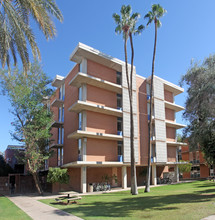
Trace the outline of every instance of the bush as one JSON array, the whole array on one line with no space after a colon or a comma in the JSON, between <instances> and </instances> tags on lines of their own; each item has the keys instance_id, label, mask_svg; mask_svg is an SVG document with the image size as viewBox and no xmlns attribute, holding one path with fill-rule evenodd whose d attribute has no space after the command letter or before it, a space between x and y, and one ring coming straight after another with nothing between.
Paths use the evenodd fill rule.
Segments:
<instances>
[{"instance_id":1,"label":"bush","mask_svg":"<svg viewBox=\"0 0 215 220\"><path fill-rule=\"evenodd\" d=\"M69 175L67 173L67 169L53 168L49 168L47 179L47 182L52 183L68 184L69 182Z\"/></svg>"}]
</instances>

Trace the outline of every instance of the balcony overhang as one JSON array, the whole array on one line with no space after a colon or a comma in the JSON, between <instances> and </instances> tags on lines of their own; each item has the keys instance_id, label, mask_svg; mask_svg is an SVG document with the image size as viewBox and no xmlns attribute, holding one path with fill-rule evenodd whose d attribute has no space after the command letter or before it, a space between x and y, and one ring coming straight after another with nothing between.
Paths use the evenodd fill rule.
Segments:
<instances>
[{"instance_id":1,"label":"balcony overhang","mask_svg":"<svg viewBox=\"0 0 215 220\"><path fill-rule=\"evenodd\" d=\"M124 163L122 162L111 162L95 161L76 161L74 162L68 163L63 165L62 167L66 168L71 167L79 167L83 166L92 167L113 167L117 166L119 167L124 166ZM130 165L125 164L128 166Z\"/></svg>"},{"instance_id":2,"label":"balcony overhang","mask_svg":"<svg viewBox=\"0 0 215 220\"><path fill-rule=\"evenodd\" d=\"M83 138L93 138L97 139L112 140L121 141L123 140L123 136L119 135L110 134L100 133L86 131L78 130L68 135L67 138L72 138L76 139Z\"/></svg>"},{"instance_id":3,"label":"balcony overhang","mask_svg":"<svg viewBox=\"0 0 215 220\"><path fill-rule=\"evenodd\" d=\"M63 127L64 123L63 122L55 121L54 121L51 126L54 127L58 128Z\"/></svg>"},{"instance_id":4,"label":"balcony overhang","mask_svg":"<svg viewBox=\"0 0 215 220\"><path fill-rule=\"evenodd\" d=\"M50 148L62 148L63 146L63 144L57 144L55 143L51 145Z\"/></svg>"},{"instance_id":5,"label":"balcony overhang","mask_svg":"<svg viewBox=\"0 0 215 220\"><path fill-rule=\"evenodd\" d=\"M166 126L168 127L172 127L178 129L185 128L186 126L187 125L177 123L175 122L167 121L166 119L165 123L166 121Z\"/></svg>"},{"instance_id":6,"label":"balcony overhang","mask_svg":"<svg viewBox=\"0 0 215 220\"><path fill-rule=\"evenodd\" d=\"M122 65L124 65L124 62L118 59L103 53L98 50L95 49L84 44L79 42L75 49L72 53L70 57L70 60L75 62L77 63L81 63L82 59L85 58L89 60L91 60L95 62L103 65L113 69L120 72L122 71Z\"/></svg>"},{"instance_id":7,"label":"balcony overhang","mask_svg":"<svg viewBox=\"0 0 215 220\"><path fill-rule=\"evenodd\" d=\"M52 86L55 87L59 88L60 87L64 84L65 78L63 76L57 75L56 76L52 83Z\"/></svg>"},{"instance_id":8,"label":"balcony overhang","mask_svg":"<svg viewBox=\"0 0 215 220\"><path fill-rule=\"evenodd\" d=\"M63 106L64 102L64 100L59 99L55 99L51 104L52 107L58 107L58 108Z\"/></svg>"},{"instance_id":9,"label":"balcony overhang","mask_svg":"<svg viewBox=\"0 0 215 220\"><path fill-rule=\"evenodd\" d=\"M177 112L184 110L185 108L181 106L174 103L168 102L169 101L164 101L165 105L166 108L171 109Z\"/></svg>"},{"instance_id":10,"label":"balcony overhang","mask_svg":"<svg viewBox=\"0 0 215 220\"><path fill-rule=\"evenodd\" d=\"M104 106L91 103L83 101L78 100L78 101L71 106L68 110L71 111L79 113L80 112L84 110L91 111L104 114L111 115L119 117L122 117L122 110L120 110Z\"/></svg>"},{"instance_id":11,"label":"balcony overhang","mask_svg":"<svg viewBox=\"0 0 215 220\"><path fill-rule=\"evenodd\" d=\"M90 85L107 90L120 94L122 93L122 86L105 80L103 80L99 78L93 76L87 75L89 74L78 72L75 77L70 81L69 85L72 86L79 87L83 84L87 84Z\"/></svg>"},{"instance_id":12,"label":"balcony overhang","mask_svg":"<svg viewBox=\"0 0 215 220\"><path fill-rule=\"evenodd\" d=\"M187 146L187 143L179 142L166 141L166 144L169 146Z\"/></svg>"},{"instance_id":13,"label":"balcony overhang","mask_svg":"<svg viewBox=\"0 0 215 220\"><path fill-rule=\"evenodd\" d=\"M161 78L157 76L154 76L154 78L156 78L162 81L164 85L164 89L173 93L175 95L173 96L180 94L184 92L184 89L172 83ZM147 80L150 84L151 79L151 76L147 78Z\"/></svg>"},{"instance_id":14,"label":"balcony overhang","mask_svg":"<svg viewBox=\"0 0 215 220\"><path fill-rule=\"evenodd\" d=\"M153 163L157 165L162 165L166 166L171 165L175 165L186 164L189 162L155 162L157 163Z\"/></svg>"}]
</instances>

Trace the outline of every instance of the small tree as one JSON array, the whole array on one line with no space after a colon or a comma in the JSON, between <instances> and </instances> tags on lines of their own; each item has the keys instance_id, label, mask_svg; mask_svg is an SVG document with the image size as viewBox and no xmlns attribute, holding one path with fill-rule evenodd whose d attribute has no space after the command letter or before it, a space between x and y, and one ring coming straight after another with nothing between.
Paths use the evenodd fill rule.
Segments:
<instances>
[{"instance_id":1,"label":"small tree","mask_svg":"<svg viewBox=\"0 0 215 220\"><path fill-rule=\"evenodd\" d=\"M47 181L48 182L53 183L68 184L69 182L69 176L67 172L67 169L56 168L52 168L50 167L48 172Z\"/></svg>"},{"instance_id":2,"label":"small tree","mask_svg":"<svg viewBox=\"0 0 215 220\"><path fill-rule=\"evenodd\" d=\"M179 171L181 174L186 173L191 171L192 165L192 164L188 162L190 161L186 161L180 160L180 162L186 162L188 163L178 164Z\"/></svg>"},{"instance_id":3,"label":"small tree","mask_svg":"<svg viewBox=\"0 0 215 220\"><path fill-rule=\"evenodd\" d=\"M50 111L42 104L44 97L49 96L53 93L52 89L47 87L50 81L44 73L38 63L33 63L27 77L23 73L16 68L13 71L10 75L2 71L0 76L1 78L2 94L8 96L12 108L11 112L14 116L14 121L12 124L14 127L14 132L11 132L12 137L16 140L25 145L25 150L24 154L23 161L27 166L29 171L33 176L38 192L42 195L42 190L39 182L38 175L39 170L43 168L44 162L47 159L51 156L50 152L46 151L49 144L49 139L51 136L50 130L51 130L52 119L52 115Z\"/></svg>"}]
</instances>

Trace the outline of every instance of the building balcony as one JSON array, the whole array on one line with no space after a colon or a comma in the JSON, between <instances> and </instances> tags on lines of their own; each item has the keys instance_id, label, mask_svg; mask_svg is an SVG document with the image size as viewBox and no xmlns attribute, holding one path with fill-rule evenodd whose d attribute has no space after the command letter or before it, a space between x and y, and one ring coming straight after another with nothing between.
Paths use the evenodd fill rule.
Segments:
<instances>
[{"instance_id":1,"label":"building balcony","mask_svg":"<svg viewBox=\"0 0 215 220\"><path fill-rule=\"evenodd\" d=\"M166 144L169 146L187 146L187 143L180 142L176 142L175 140L175 142L171 141L166 141Z\"/></svg>"},{"instance_id":2,"label":"building balcony","mask_svg":"<svg viewBox=\"0 0 215 220\"><path fill-rule=\"evenodd\" d=\"M70 82L69 84L70 86L74 86L79 88L82 84L86 84L90 85L107 90L114 92L118 94L122 94L122 86L105 80L103 80L99 78L93 76L87 75L89 74L79 72Z\"/></svg>"},{"instance_id":3,"label":"building balcony","mask_svg":"<svg viewBox=\"0 0 215 220\"><path fill-rule=\"evenodd\" d=\"M184 110L185 108L181 106L171 102L165 101L164 100L165 106L166 108L174 110L176 112L178 112Z\"/></svg>"},{"instance_id":4,"label":"building balcony","mask_svg":"<svg viewBox=\"0 0 215 220\"><path fill-rule=\"evenodd\" d=\"M71 106L68 110L71 111L79 113L80 112L84 110L91 111L104 114L111 115L119 117L122 117L123 113L122 114L122 110L120 110L104 106L91 103L83 101L78 100L78 101Z\"/></svg>"},{"instance_id":5,"label":"building balcony","mask_svg":"<svg viewBox=\"0 0 215 220\"><path fill-rule=\"evenodd\" d=\"M54 143L50 145L50 148L62 148L63 146L63 144L60 144Z\"/></svg>"},{"instance_id":6,"label":"building balcony","mask_svg":"<svg viewBox=\"0 0 215 220\"><path fill-rule=\"evenodd\" d=\"M186 127L186 125L177 123L176 122L168 121L166 119L165 123L166 121L166 126L168 127L172 127L178 129L180 129Z\"/></svg>"},{"instance_id":7,"label":"building balcony","mask_svg":"<svg viewBox=\"0 0 215 220\"><path fill-rule=\"evenodd\" d=\"M55 121L54 121L51 126L57 128L63 127L64 123L65 122Z\"/></svg>"},{"instance_id":8,"label":"building balcony","mask_svg":"<svg viewBox=\"0 0 215 220\"><path fill-rule=\"evenodd\" d=\"M60 99L55 99L51 104L52 107L58 107L58 108L63 106L64 102L64 100Z\"/></svg>"},{"instance_id":9,"label":"building balcony","mask_svg":"<svg viewBox=\"0 0 215 220\"><path fill-rule=\"evenodd\" d=\"M56 76L54 80L53 79L52 86L55 87L59 88L64 84L65 78L63 76L57 75Z\"/></svg>"},{"instance_id":10,"label":"building balcony","mask_svg":"<svg viewBox=\"0 0 215 220\"><path fill-rule=\"evenodd\" d=\"M123 136L121 135L110 134L102 133L92 132L80 130L78 130L68 135L67 138L72 138L76 139L85 138L93 138L97 139L112 140L121 141L123 140Z\"/></svg>"}]
</instances>

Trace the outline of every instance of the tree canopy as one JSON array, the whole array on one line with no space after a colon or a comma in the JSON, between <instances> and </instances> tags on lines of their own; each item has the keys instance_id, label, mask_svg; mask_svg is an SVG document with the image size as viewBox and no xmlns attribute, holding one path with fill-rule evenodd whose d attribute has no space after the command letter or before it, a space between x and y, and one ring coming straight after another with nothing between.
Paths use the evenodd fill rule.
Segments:
<instances>
[{"instance_id":1,"label":"tree canopy","mask_svg":"<svg viewBox=\"0 0 215 220\"><path fill-rule=\"evenodd\" d=\"M41 66L37 62L32 65L29 73L27 77L23 75L23 72L15 68L10 76L4 71L0 72L2 90L2 94L7 96L11 104L11 112L14 116L14 120L12 123L14 130L11 134L13 138L21 143L25 145L25 150L24 154L23 161L28 166L28 170L33 174L38 191L40 191L40 187L38 185L38 171L43 167L45 159L49 159L50 153L47 149L51 135L50 131L51 129L51 125L53 121L52 117L52 113L43 105L44 97L50 96L54 92L47 86L50 82L45 73L43 73Z\"/></svg>"},{"instance_id":2,"label":"tree canopy","mask_svg":"<svg viewBox=\"0 0 215 220\"><path fill-rule=\"evenodd\" d=\"M52 16L62 21L63 18L61 13L54 0L2 0L0 4L0 60L3 68L6 63L9 69L10 67L11 59L16 66L17 60L17 52L20 57L25 71L23 72L25 73L29 70L30 66L28 46L29 45L33 54L34 58L40 58L40 52L36 42L35 36L30 25L34 21L38 25L40 29L43 33L47 40L54 37L56 33L55 26L52 19Z\"/></svg>"},{"instance_id":3,"label":"tree canopy","mask_svg":"<svg viewBox=\"0 0 215 220\"><path fill-rule=\"evenodd\" d=\"M182 78L180 84L182 85L185 83L188 87L187 92L188 94L185 105L185 111L183 116L189 123L187 127L184 131L184 136L188 137L190 147L195 148L198 144L203 152L206 161L210 164L215 164L215 55L206 58L202 63L193 63L187 72Z\"/></svg>"}]
</instances>

